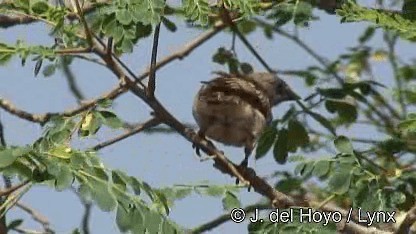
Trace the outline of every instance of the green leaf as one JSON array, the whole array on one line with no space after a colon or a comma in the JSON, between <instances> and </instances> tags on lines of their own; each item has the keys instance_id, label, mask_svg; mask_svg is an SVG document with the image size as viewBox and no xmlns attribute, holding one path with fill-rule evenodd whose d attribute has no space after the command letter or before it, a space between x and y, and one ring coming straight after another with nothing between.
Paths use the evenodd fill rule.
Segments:
<instances>
[{"instance_id":1,"label":"green leaf","mask_svg":"<svg viewBox=\"0 0 416 234\"><path fill-rule=\"evenodd\" d=\"M359 42L363 44L364 43L368 41L370 39L371 39L375 32L375 30L376 28L372 26L368 27L367 28L364 32L359 38Z\"/></svg>"},{"instance_id":2,"label":"green leaf","mask_svg":"<svg viewBox=\"0 0 416 234\"><path fill-rule=\"evenodd\" d=\"M398 125L398 129L406 133L408 132L413 133L411 132L416 132L416 117L414 113L410 113L405 120L401 121Z\"/></svg>"},{"instance_id":3,"label":"green leaf","mask_svg":"<svg viewBox=\"0 0 416 234\"><path fill-rule=\"evenodd\" d=\"M15 228L20 226L23 222L23 220L21 219L17 219L12 221L7 225L7 229L10 230L14 229Z\"/></svg>"},{"instance_id":4,"label":"green leaf","mask_svg":"<svg viewBox=\"0 0 416 234\"><path fill-rule=\"evenodd\" d=\"M70 159L72 155L72 149L65 145L57 145L57 146L52 148L48 151L48 155L54 157L62 159Z\"/></svg>"},{"instance_id":5,"label":"green leaf","mask_svg":"<svg viewBox=\"0 0 416 234\"><path fill-rule=\"evenodd\" d=\"M365 21L370 22L374 24L378 27L381 27L387 30L392 30L398 33L398 35L405 39L412 40L416 40L416 30L414 24L413 18L414 12L411 10L414 9L414 5L413 1L408 1L403 5L404 14L397 12L381 9L375 9L362 6L358 4L353 1L349 1L342 5L342 7L336 11L339 16L343 18L341 22L356 22ZM407 2L410 5L406 5Z\"/></svg>"},{"instance_id":6,"label":"green leaf","mask_svg":"<svg viewBox=\"0 0 416 234\"><path fill-rule=\"evenodd\" d=\"M105 168L98 166L94 166L93 168L94 176L106 182L109 180L107 173L105 169Z\"/></svg>"},{"instance_id":7,"label":"green leaf","mask_svg":"<svg viewBox=\"0 0 416 234\"><path fill-rule=\"evenodd\" d=\"M223 195L226 191L226 189L222 186L214 185L209 186L208 188L204 189L205 194L209 195L210 196L218 197Z\"/></svg>"},{"instance_id":8,"label":"green leaf","mask_svg":"<svg viewBox=\"0 0 416 234\"><path fill-rule=\"evenodd\" d=\"M104 108L108 108L112 106L113 102L113 100L109 99L100 99L97 103L98 106Z\"/></svg>"},{"instance_id":9,"label":"green leaf","mask_svg":"<svg viewBox=\"0 0 416 234\"><path fill-rule=\"evenodd\" d=\"M70 187L74 179L73 175L70 169L67 165L60 165L60 170L57 176L56 177L55 186L58 191L62 191Z\"/></svg>"},{"instance_id":10,"label":"green leaf","mask_svg":"<svg viewBox=\"0 0 416 234\"><path fill-rule=\"evenodd\" d=\"M194 21L198 20L199 21L201 25L206 25L208 22L208 15L210 12L209 6L207 1L205 0L183 0L182 3L184 10L186 16L189 20Z\"/></svg>"},{"instance_id":11,"label":"green leaf","mask_svg":"<svg viewBox=\"0 0 416 234\"><path fill-rule=\"evenodd\" d=\"M237 197L232 193L228 191L225 194L224 198L222 199L223 209L227 211L229 211L233 209L233 208L237 208L241 207L241 204Z\"/></svg>"},{"instance_id":12,"label":"green leaf","mask_svg":"<svg viewBox=\"0 0 416 234\"><path fill-rule=\"evenodd\" d=\"M129 179L130 177L130 185L133 190L135 194L136 195L140 195L142 187L142 184L134 177L130 176Z\"/></svg>"},{"instance_id":13,"label":"green leaf","mask_svg":"<svg viewBox=\"0 0 416 234\"><path fill-rule=\"evenodd\" d=\"M177 28L175 24L167 18L165 17L160 18L163 20L161 21L166 28L170 31L172 32L176 32Z\"/></svg>"},{"instance_id":14,"label":"green leaf","mask_svg":"<svg viewBox=\"0 0 416 234\"><path fill-rule=\"evenodd\" d=\"M295 9L296 11L294 12L295 16L294 18L294 22L296 25L300 25L302 26L313 18L312 15L312 6L310 3L302 1L299 1L296 8Z\"/></svg>"},{"instance_id":15,"label":"green leaf","mask_svg":"<svg viewBox=\"0 0 416 234\"><path fill-rule=\"evenodd\" d=\"M337 149L340 153L350 154L352 155L354 154L353 149L353 147L350 141L347 137L343 136L339 136L334 140L334 144Z\"/></svg>"},{"instance_id":16,"label":"green leaf","mask_svg":"<svg viewBox=\"0 0 416 234\"><path fill-rule=\"evenodd\" d=\"M253 21L249 20L246 20L241 22L237 25L240 32L244 34L248 34L252 32L256 29L257 24Z\"/></svg>"},{"instance_id":17,"label":"green leaf","mask_svg":"<svg viewBox=\"0 0 416 234\"><path fill-rule=\"evenodd\" d=\"M325 104L326 109L330 112L332 113L337 112L342 123L344 122L351 123L355 121L357 119L358 115L357 109L355 105L349 101L343 100L332 99L328 99Z\"/></svg>"},{"instance_id":18,"label":"green leaf","mask_svg":"<svg viewBox=\"0 0 416 234\"><path fill-rule=\"evenodd\" d=\"M240 63L240 67L241 71L245 74L249 74L253 73L254 70L252 66L248 63Z\"/></svg>"},{"instance_id":19,"label":"green leaf","mask_svg":"<svg viewBox=\"0 0 416 234\"><path fill-rule=\"evenodd\" d=\"M126 9L123 9L116 11L116 17L117 21L124 25L128 25L132 22L133 18L130 12Z\"/></svg>"},{"instance_id":20,"label":"green leaf","mask_svg":"<svg viewBox=\"0 0 416 234\"><path fill-rule=\"evenodd\" d=\"M123 207L120 205L118 205L117 208L116 217L116 221L117 225L121 232L126 232L130 230L131 230L134 225L134 216L130 214L132 213L128 207Z\"/></svg>"},{"instance_id":21,"label":"green leaf","mask_svg":"<svg viewBox=\"0 0 416 234\"><path fill-rule=\"evenodd\" d=\"M258 144L256 150L255 158L258 159L262 158L269 150L272 146L277 136L277 130L275 127L271 126L267 126L260 137L258 141Z\"/></svg>"},{"instance_id":22,"label":"green leaf","mask_svg":"<svg viewBox=\"0 0 416 234\"><path fill-rule=\"evenodd\" d=\"M81 234L80 230L78 229L80 228L76 228L70 233L73 234Z\"/></svg>"},{"instance_id":23,"label":"green leaf","mask_svg":"<svg viewBox=\"0 0 416 234\"><path fill-rule=\"evenodd\" d=\"M93 112L88 113L82 121L79 133L80 136L85 137L93 135L101 128L101 124L102 122L100 117L102 116L95 111L91 111Z\"/></svg>"},{"instance_id":24,"label":"green leaf","mask_svg":"<svg viewBox=\"0 0 416 234\"><path fill-rule=\"evenodd\" d=\"M288 132L287 139L288 137L287 144L288 150L291 152L296 152L296 151L298 147L302 147L309 143L309 136L306 130L302 124L298 121L294 119L293 119L289 121L288 128Z\"/></svg>"},{"instance_id":25,"label":"green leaf","mask_svg":"<svg viewBox=\"0 0 416 234\"><path fill-rule=\"evenodd\" d=\"M117 117L117 115L112 112L103 110L98 112L100 117L102 120L103 124L104 124L112 128L120 128L123 126L123 122Z\"/></svg>"},{"instance_id":26,"label":"green leaf","mask_svg":"<svg viewBox=\"0 0 416 234\"><path fill-rule=\"evenodd\" d=\"M115 195L113 193L109 188L109 184L103 181L97 181L93 184L92 191L92 195L98 206L101 210L106 211L111 211L115 208L117 204Z\"/></svg>"},{"instance_id":27,"label":"green leaf","mask_svg":"<svg viewBox=\"0 0 416 234\"><path fill-rule=\"evenodd\" d=\"M154 199L155 194L154 196L154 192L153 190L149 184L143 181L142 183L142 187L145 192L153 202L155 198Z\"/></svg>"},{"instance_id":28,"label":"green leaf","mask_svg":"<svg viewBox=\"0 0 416 234\"><path fill-rule=\"evenodd\" d=\"M306 111L309 115L317 121L324 127L334 135L336 135L336 131L334 127L332 126L331 122L321 115L320 114L307 110L309 111Z\"/></svg>"},{"instance_id":29,"label":"green leaf","mask_svg":"<svg viewBox=\"0 0 416 234\"><path fill-rule=\"evenodd\" d=\"M42 74L46 77L52 76L55 72L56 70L56 66L54 64L50 64L46 66L45 66L42 73L44 73Z\"/></svg>"},{"instance_id":30,"label":"green leaf","mask_svg":"<svg viewBox=\"0 0 416 234\"><path fill-rule=\"evenodd\" d=\"M90 184L86 183L82 184L81 184L78 189L78 192L80 196L84 202L89 202L93 200L92 190L92 186Z\"/></svg>"},{"instance_id":31,"label":"green leaf","mask_svg":"<svg viewBox=\"0 0 416 234\"><path fill-rule=\"evenodd\" d=\"M7 148L9 149L4 149L0 151L0 168L4 168L14 163L17 158L29 152L29 149L25 148Z\"/></svg>"},{"instance_id":32,"label":"green leaf","mask_svg":"<svg viewBox=\"0 0 416 234\"><path fill-rule=\"evenodd\" d=\"M314 170L315 165L314 161L310 161L306 162L305 166L303 170L302 172L301 170L301 174L303 177L307 177L311 176L311 175Z\"/></svg>"},{"instance_id":33,"label":"green leaf","mask_svg":"<svg viewBox=\"0 0 416 234\"><path fill-rule=\"evenodd\" d=\"M146 224L146 229L148 233L160 233L159 231L161 227L161 224L163 220L161 216L158 214L154 212L150 212L149 210L145 209L143 213L143 210L142 212L144 216L144 221Z\"/></svg>"},{"instance_id":34,"label":"green leaf","mask_svg":"<svg viewBox=\"0 0 416 234\"><path fill-rule=\"evenodd\" d=\"M288 130L284 128L278 131L278 137L273 150L275 161L279 163L280 164L282 164L286 162L288 155Z\"/></svg>"},{"instance_id":35,"label":"green leaf","mask_svg":"<svg viewBox=\"0 0 416 234\"><path fill-rule=\"evenodd\" d=\"M35 78L38 74L42 66L43 61L42 59L38 59L35 65L34 72L34 73Z\"/></svg>"},{"instance_id":36,"label":"green leaf","mask_svg":"<svg viewBox=\"0 0 416 234\"><path fill-rule=\"evenodd\" d=\"M328 183L328 189L332 192L336 194L341 195L347 192L349 189L353 172L350 167L352 166L346 165L344 167L342 163L334 172L331 176Z\"/></svg>"},{"instance_id":37,"label":"green leaf","mask_svg":"<svg viewBox=\"0 0 416 234\"><path fill-rule=\"evenodd\" d=\"M306 163L304 162L299 162L301 163L297 164L294 170L294 174L297 175L302 175L303 172L306 166Z\"/></svg>"},{"instance_id":38,"label":"green leaf","mask_svg":"<svg viewBox=\"0 0 416 234\"><path fill-rule=\"evenodd\" d=\"M31 10L35 13L40 15L41 14L45 13L49 8L49 6L47 2L45 1L39 1L35 2L31 7Z\"/></svg>"},{"instance_id":39,"label":"green leaf","mask_svg":"<svg viewBox=\"0 0 416 234\"><path fill-rule=\"evenodd\" d=\"M112 179L113 183L123 191L126 191L126 185L128 182L128 177L124 172L117 170L113 170L112 173Z\"/></svg>"},{"instance_id":40,"label":"green leaf","mask_svg":"<svg viewBox=\"0 0 416 234\"><path fill-rule=\"evenodd\" d=\"M404 0L404 2L402 8L402 12L403 18L408 19L414 21L416 20L416 2L411 0Z\"/></svg>"},{"instance_id":41,"label":"green leaf","mask_svg":"<svg viewBox=\"0 0 416 234\"><path fill-rule=\"evenodd\" d=\"M314 166L313 175L318 177L322 177L326 175L329 171L330 167L330 162L326 160L319 160L315 162Z\"/></svg>"},{"instance_id":42,"label":"green leaf","mask_svg":"<svg viewBox=\"0 0 416 234\"><path fill-rule=\"evenodd\" d=\"M169 215L169 210L168 201L164 193L160 192L162 191L155 190L154 193L156 195L157 199L157 204L165 210L163 211L167 214L165 215Z\"/></svg>"}]
</instances>

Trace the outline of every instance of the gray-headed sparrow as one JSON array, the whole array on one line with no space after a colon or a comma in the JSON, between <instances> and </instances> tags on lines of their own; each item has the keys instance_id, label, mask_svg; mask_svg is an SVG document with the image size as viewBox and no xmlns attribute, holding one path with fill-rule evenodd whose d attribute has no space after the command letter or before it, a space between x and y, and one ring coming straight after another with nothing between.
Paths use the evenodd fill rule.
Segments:
<instances>
[{"instance_id":1,"label":"gray-headed sparrow","mask_svg":"<svg viewBox=\"0 0 416 234\"><path fill-rule=\"evenodd\" d=\"M271 107L285 101L298 99L298 97L285 82L272 73L254 73L247 75L234 75L218 72L217 77L207 82L202 82L203 85L195 97L193 107L193 115L200 128L199 133L201 137L208 137L216 141L229 145L240 147L245 146L245 157L241 165L247 167L249 156L253 150L256 142L266 125L271 122L272 118Z\"/></svg>"}]
</instances>

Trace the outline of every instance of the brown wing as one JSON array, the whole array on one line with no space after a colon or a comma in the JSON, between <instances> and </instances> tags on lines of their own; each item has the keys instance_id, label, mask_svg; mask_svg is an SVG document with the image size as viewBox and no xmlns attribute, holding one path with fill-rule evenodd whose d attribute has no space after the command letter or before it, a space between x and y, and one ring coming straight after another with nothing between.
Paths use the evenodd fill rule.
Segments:
<instances>
[{"instance_id":1,"label":"brown wing","mask_svg":"<svg viewBox=\"0 0 416 234\"><path fill-rule=\"evenodd\" d=\"M245 102L249 104L254 108L258 109L265 117L267 119L271 118L270 102L264 91L257 88L253 83L248 81L244 78L232 77L219 77L205 83L199 93L199 100L207 103L214 104L223 104L225 103L238 105L241 102Z\"/></svg>"}]
</instances>

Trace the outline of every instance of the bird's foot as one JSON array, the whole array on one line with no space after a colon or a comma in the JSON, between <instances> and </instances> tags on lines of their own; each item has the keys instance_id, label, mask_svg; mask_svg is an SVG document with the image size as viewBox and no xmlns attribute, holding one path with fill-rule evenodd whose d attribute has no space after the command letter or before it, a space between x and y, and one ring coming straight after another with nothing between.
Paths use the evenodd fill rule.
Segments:
<instances>
[{"instance_id":1,"label":"bird's foot","mask_svg":"<svg viewBox=\"0 0 416 234\"><path fill-rule=\"evenodd\" d=\"M193 143L192 146L193 149L195 149L195 153L200 157L201 157L201 149L197 144ZM210 141L206 139L204 140L206 140L209 147L214 148L215 148L214 144ZM220 152L223 154L223 153L221 150ZM211 156L213 155L208 155Z\"/></svg>"},{"instance_id":2,"label":"bird's foot","mask_svg":"<svg viewBox=\"0 0 416 234\"><path fill-rule=\"evenodd\" d=\"M201 147L197 146L194 142L192 145L192 147L195 151L196 154L200 157L201 157L200 148Z\"/></svg>"},{"instance_id":3,"label":"bird's foot","mask_svg":"<svg viewBox=\"0 0 416 234\"><path fill-rule=\"evenodd\" d=\"M243 170L250 170L250 172L253 171L254 173L254 170L253 169L248 167L248 157L247 157L240 163L241 164L237 167L240 168ZM235 184L236 182L236 185L238 185L240 181L239 180L237 177ZM250 193L251 187L251 185L248 186L248 190Z\"/></svg>"}]
</instances>

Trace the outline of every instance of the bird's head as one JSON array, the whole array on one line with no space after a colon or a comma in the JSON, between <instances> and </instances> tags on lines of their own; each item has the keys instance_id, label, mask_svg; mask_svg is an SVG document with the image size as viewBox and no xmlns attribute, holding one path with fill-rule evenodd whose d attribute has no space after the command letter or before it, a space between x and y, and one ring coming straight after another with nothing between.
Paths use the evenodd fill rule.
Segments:
<instances>
[{"instance_id":1,"label":"bird's head","mask_svg":"<svg viewBox=\"0 0 416 234\"><path fill-rule=\"evenodd\" d=\"M266 91L272 105L276 105L282 102L287 101L301 99L282 79L278 78L275 74L263 72L264 73L253 73L248 76Z\"/></svg>"}]
</instances>

